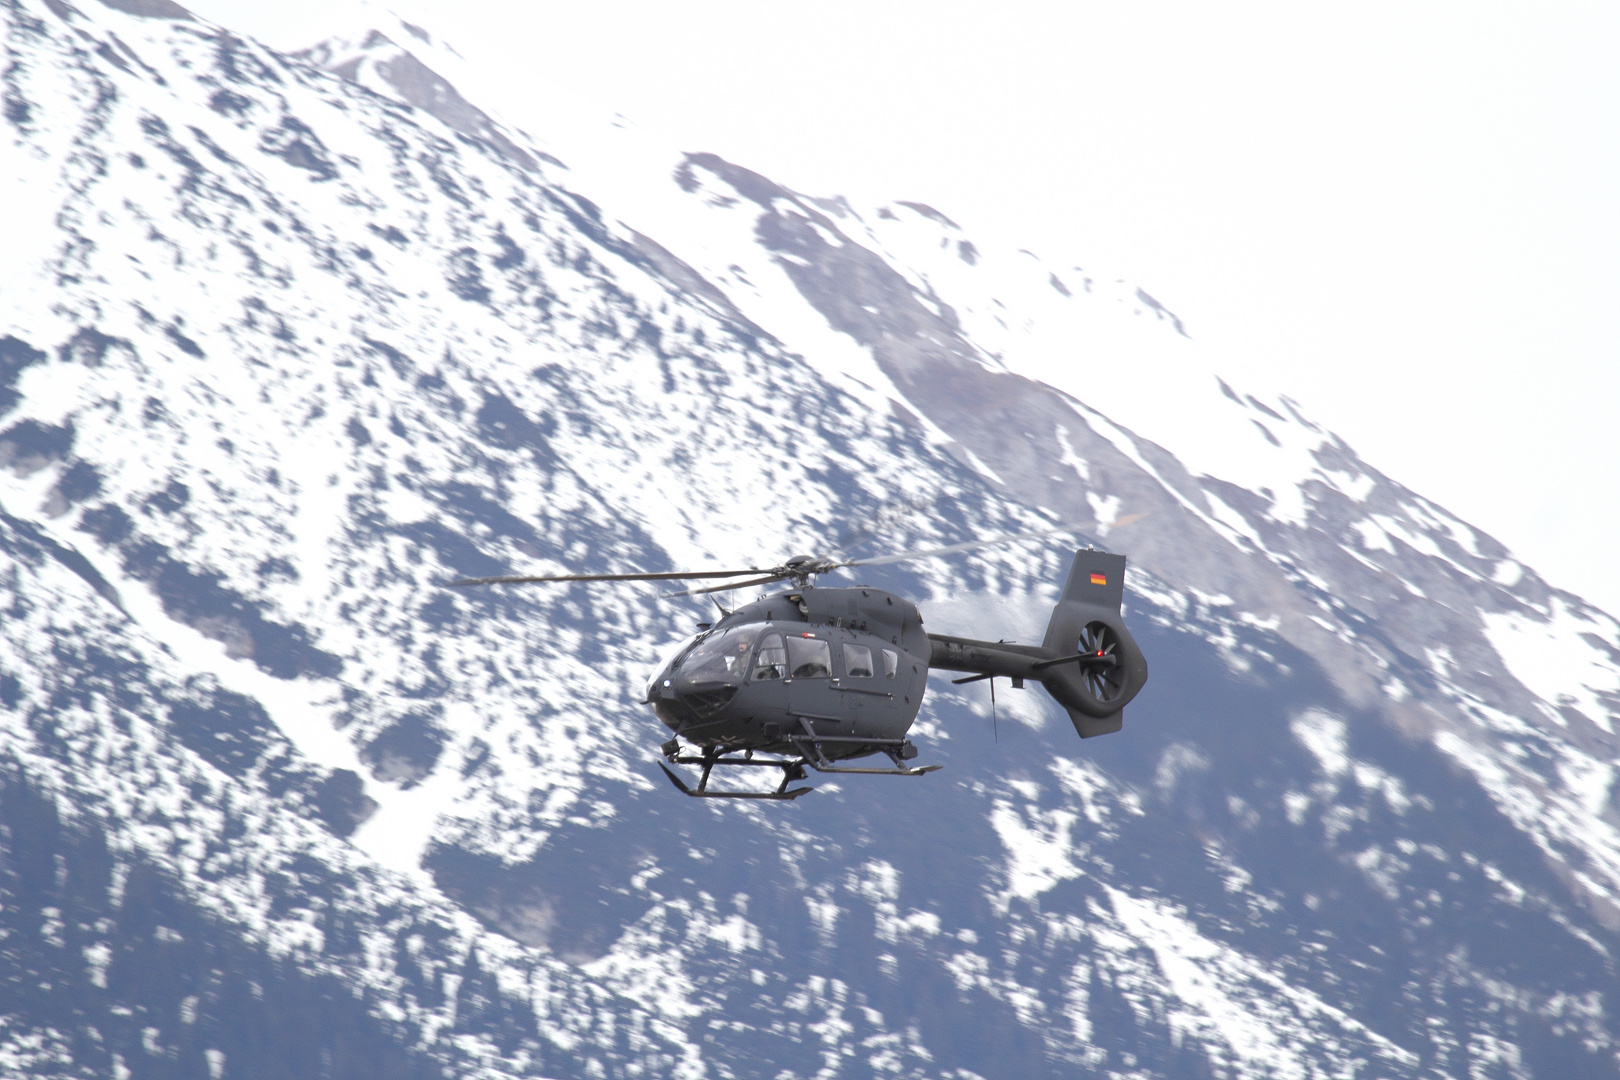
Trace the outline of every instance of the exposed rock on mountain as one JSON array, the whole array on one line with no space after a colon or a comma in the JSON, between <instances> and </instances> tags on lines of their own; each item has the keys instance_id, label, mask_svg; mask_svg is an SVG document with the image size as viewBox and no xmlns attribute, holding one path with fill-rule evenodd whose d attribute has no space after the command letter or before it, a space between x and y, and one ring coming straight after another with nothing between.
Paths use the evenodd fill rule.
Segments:
<instances>
[{"instance_id":1,"label":"exposed rock on mountain","mask_svg":"<svg viewBox=\"0 0 1620 1080\"><path fill-rule=\"evenodd\" d=\"M1496 542L1380 473L1285 400L1215 379L1180 320L1142 288L971 236L939 209L806 197L714 155L621 150L562 164L467 101L410 51L411 27L284 57L158 1L7 0L0 356L0 1060L11 1075L236 1076L1598 1077L1615 1075L1620 819L1613 792L1620 695L1620 626L1575 597L1550 588ZM456 575L742 566L869 539L862 551L940 544L1082 520L1099 522L1085 539L1131 556L1127 612L1155 672L1119 734L1083 743L1044 698L934 680L916 736L945 771L920 779L848 778L789 806L717 806L679 798L652 764L663 730L638 702L656 657L707 616L699 603L597 584L469 594L443 588ZM1049 542L870 570L868 581L919 599L933 629L1029 639L1042 624L1070 552Z\"/></svg>"}]
</instances>

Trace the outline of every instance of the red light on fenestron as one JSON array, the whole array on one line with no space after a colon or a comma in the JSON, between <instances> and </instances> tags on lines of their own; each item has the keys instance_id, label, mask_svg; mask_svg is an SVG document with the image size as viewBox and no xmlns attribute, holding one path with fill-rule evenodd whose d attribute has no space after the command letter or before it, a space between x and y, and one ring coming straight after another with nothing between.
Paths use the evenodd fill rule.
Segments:
<instances>
[{"instance_id":1,"label":"red light on fenestron","mask_svg":"<svg viewBox=\"0 0 1620 1080\"><path fill-rule=\"evenodd\" d=\"M1096 573L1090 574L1090 583L1094 585L1107 585L1107 579L1104 574Z\"/></svg>"}]
</instances>

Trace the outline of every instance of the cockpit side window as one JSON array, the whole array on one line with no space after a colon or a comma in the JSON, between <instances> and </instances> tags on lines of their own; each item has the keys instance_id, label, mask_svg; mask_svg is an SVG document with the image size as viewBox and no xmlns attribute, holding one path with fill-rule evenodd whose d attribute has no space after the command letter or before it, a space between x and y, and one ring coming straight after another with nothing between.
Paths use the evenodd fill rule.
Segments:
<instances>
[{"instance_id":1,"label":"cockpit side window","mask_svg":"<svg viewBox=\"0 0 1620 1080\"><path fill-rule=\"evenodd\" d=\"M888 678L892 678L896 675L898 667L898 654L894 651L886 648L881 650L883 659L884 676Z\"/></svg>"},{"instance_id":2,"label":"cockpit side window","mask_svg":"<svg viewBox=\"0 0 1620 1080\"><path fill-rule=\"evenodd\" d=\"M753 680L760 681L781 679L785 676L787 661L782 639L779 634L772 633L765 636L756 657L752 675Z\"/></svg>"},{"instance_id":3,"label":"cockpit side window","mask_svg":"<svg viewBox=\"0 0 1620 1080\"><path fill-rule=\"evenodd\" d=\"M846 676L853 678L869 678L873 676L872 654L870 647L852 644L845 644L843 648Z\"/></svg>"},{"instance_id":4,"label":"cockpit side window","mask_svg":"<svg viewBox=\"0 0 1620 1080\"><path fill-rule=\"evenodd\" d=\"M830 642L814 638L789 635L786 642L791 675L795 678L824 678L832 676Z\"/></svg>"}]
</instances>

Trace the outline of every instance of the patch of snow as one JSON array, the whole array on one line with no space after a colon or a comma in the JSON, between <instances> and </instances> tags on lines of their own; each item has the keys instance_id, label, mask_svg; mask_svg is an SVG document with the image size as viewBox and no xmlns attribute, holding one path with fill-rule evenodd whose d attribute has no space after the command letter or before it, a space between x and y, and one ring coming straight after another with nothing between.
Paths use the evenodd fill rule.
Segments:
<instances>
[{"instance_id":1,"label":"patch of snow","mask_svg":"<svg viewBox=\"0 0 1620 1080\"><path fill-rule=\"evenodd\" d=\"M1296 738L1317 759L1326 777L1336 778L1349 773L1350 759L1347 750L1347 728L1343 721L1319 709L1311 709L1302 713L1291 722L1290 727Z\"/></svg>"},{"instance_id":2,"label":"patch of snow","mask_svg":"<svg viewBox=\"0 0 1620 1080\"><path fill-rule=\"evenodd\" d=\"M1609 703L1620 702L1620 666L1583 636L1599 629L1597 624L1568 607L1563 600L1555 596L1550 600L1550 618L1543 621L1521 612L1483 612L1484 633L1512 675L1534 694L1553 707L1574 709L1605 731L1613 733L1617 706Z\"/></svg>"},{"instance_id":3,"label":"patch of snow","mask_svg":"<svg viewBox=\"0 0 1620 1080\"><path fill-rule=\"evenodd\" d=\"M1351 527L1360 535L1363 547L1367 550L1380 550L1393 554L1395 550L1387 533L1373 520L1368 519L1354 522Z\"/></svg>"},{"instance_id":4,"label":"patch of snow","mask_svg":"<svg viewBox=\"0 0 1620 1080\"><path fill-rule=\"evenodd\" d=\"M1010 800L996 799L990 815L990 822L1006 852L1006 891L999 902L1004 906L1009 898L1032 899L1061 882L1082 876L1084 872L1077 861L1082 852L1076 850L1071 833L1078 815L1067 809L1044 810L1030 802L1016 807Z\"/></svg>"},{"instance_id":5,"label":"patch of snow","mask_svg":"<svg viewBox=\"0 0 1620 1080\"><path fill-rule=\"evenodd\" d=\"M1410 1070L1419 1063L1417 1056L1375 1033L1310 992L1296 988L1292 981L1202 934L1186 914L1161 901L1132 895L1105 885L1114 917L1126 935L1148 948L1178 1005L1166 1018L1177 1042L1188 1037L1219 1041L1232 1051L1235 1077L1305 1078L1321 1074L1312 1058L1321 1052L1344 1053L1342 1038L1350 1036L1366 1041L1379 1056Z\"/></svg>"},{"instance_id":6,"label":"patch of snow","mask_svg":"<svg viewBox=\"0 0 1620 1080\"><path fill-rule=\"evenodd\" d=\"M1524 566L1511 559L1504 559L1497 563L1491 577L1493 582L1506 588L1510 588L1516 585L1524 576Z\"/></svg>"}]
</instances>

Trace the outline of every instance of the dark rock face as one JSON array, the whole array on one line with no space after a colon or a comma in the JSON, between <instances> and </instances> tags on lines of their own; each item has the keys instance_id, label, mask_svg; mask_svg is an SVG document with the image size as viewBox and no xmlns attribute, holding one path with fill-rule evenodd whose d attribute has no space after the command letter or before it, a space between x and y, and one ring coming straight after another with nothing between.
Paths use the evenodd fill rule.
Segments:
<instances>
[{"instance_id":1,"label":"dark rock face","mask_svg":"<svg viewBox=\"0 0 1620 1080\"><path fill-rule=\"evenodd\" d=\"M1211 475L1069 394L1011 370L989 344L986 301L952 275L992 273L1001 256L932 206L901 202L864 216L841 200L807 198L710 154L656 175L714 227L714 252L625 227L399 45L420 30L287 59L151 1L98 10L22 0L6 6L5 112L32 190L60 193L8 256L25 274L0 297L0 1061L19 1075L264 1076L1571 1077L1615 1075L1620 819L1613 791L1620 627L1374 469L1283 401L1209 388L1247 439L1298 464L1282 481ZM840 778L788 807L682 800L651 765L663 730L639 703L655 660L710 611L598 585L463 593L444 581L544 567L602 572L774 563L794 551L928 547L1094 519L1090 537L1132 557L1126 614L1154 669L1121 734L1081 742L1039 692L934 683L915 737L945 771L920 779ZM991 637L1037 634L1069 555L1058 543L864 569L864 581L920 600L932 629ZM1037 266L1030 277L1045 304L1101 303L1104 287L1078 268ZM1186 328L1148 292L1127 285L1116 299L1172 341Z\"/></svg>"},{"instance_id":2,"label":"dark rock face","mask_svg":"<svg viewBox=\"0 0 1620 1080\"><path fill-rule=\"evenodd\" d=\"M7 942L0 998L9 1033L28 1031L48 1033L7 1058L14 1075L218 1076L281 1077L289 1076L431 1077L439 1072L401 1045L404 1032L374 1018L342 979L309 975L239 938L153 866L122 863L99 830L62 821L52 797L12 771L0 779L0 886L7 901L0 920Z\"/></svg>"},{"instance_id":3,"label":"dark rock face","mask_svg":"<svg viewBox=\"0 0 1620 1080\"><path fill-rule=\"evenodd\" d=\"M362 752L362 756L372 768L373 777L382 782L398 782L408 787L430 775L441 754L447 739L446 734L419 713L407 713L381 732Z\"/></svg>"},{"instance_id":4,"label":"dark rock face","mask_svg":"<svg viewBox=\"0 0 1620 1080\"><path fill-rule=\"evenodd\" d=\"M16 379L24 369L44 359L44 354L15 337L8 335L0 340L0 415L3 415L16 405L19 399L15 389Z\"/></svg>"},{"instance_id":5,"label":"dark rock face","mask_svg":"<svg viewBox=\"0 0 1620 1080\"><path fill-rule=\"evenodd\" d=\"M346 839L376 811L377 803L364 794L364 786L360 777L350 769L336 769L322 782L315 794L315 805L319 817L335 835Z\"/></svg>"},{"instance_id":6,"label":"dark rock face","mask_svg":"<svg viewBox=\"0 0 1620 1080\"><path fill-rule=\"evenodd\" d=\"M100 0L108 7L139 17L175 20L188 20L192 17L186 9L170 0Z\"/></svg>"}]
</instances>

